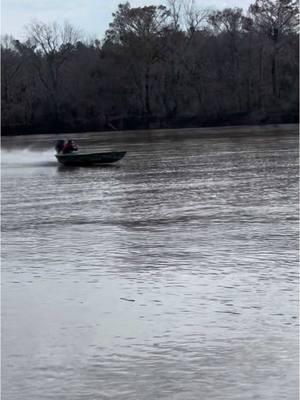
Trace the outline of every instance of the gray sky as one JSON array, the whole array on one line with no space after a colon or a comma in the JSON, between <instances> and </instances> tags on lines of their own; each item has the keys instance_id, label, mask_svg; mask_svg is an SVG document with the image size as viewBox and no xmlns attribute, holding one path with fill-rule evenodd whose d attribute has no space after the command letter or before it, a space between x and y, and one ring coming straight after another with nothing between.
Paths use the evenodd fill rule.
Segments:
<instances>
[{"instance_id":1,"label":"gray sky","mask_svg":"<svg viewBox=\"0 0 300 400\"><path fill-rule=\"evenodd\" d=\"M29 24L33 19L45 22L62 22L66 20L76 27L82 30L90 36L102 39L105 31L112 20L111 14L116 10L119 3L125 3L127 0L42 0L1 0L1 33L4 34L8 33L20 39L24 39L24 25ZM204 8L206 7L222 9L226 7L241 7L247 9L250 3L250 0L196 0L196 4ZM165 0L130 0L131 7L137 6L166 4Z\"/></svg>"}]
</instances>

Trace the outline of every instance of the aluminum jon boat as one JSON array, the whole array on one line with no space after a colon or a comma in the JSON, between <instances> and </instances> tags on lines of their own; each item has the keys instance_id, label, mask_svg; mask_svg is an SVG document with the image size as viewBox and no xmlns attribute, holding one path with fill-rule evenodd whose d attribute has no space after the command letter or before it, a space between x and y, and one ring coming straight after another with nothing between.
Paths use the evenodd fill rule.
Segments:
<instances>
[{"instance_id":1,"label":"aluminum jon boat","mask_svg":"<svg viewBox=\"0 0 300 400\"><path fill-rule=\"evenodd\" d=\"M55 156L60 163L67 166L83 166L100 165L113 163L118 161L124 157L126 153L125 151L121 152L106 152L102 153L94 152L87 153L83 152L74 152L66 154L55 154Z\"/></svg>"}]
</instances>

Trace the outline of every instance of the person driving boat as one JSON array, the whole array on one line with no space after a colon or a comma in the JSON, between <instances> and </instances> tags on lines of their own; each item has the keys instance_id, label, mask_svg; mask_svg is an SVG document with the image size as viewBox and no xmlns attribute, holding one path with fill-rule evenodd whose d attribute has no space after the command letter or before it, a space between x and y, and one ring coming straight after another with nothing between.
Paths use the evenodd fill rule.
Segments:
<instances>
[{"instance_id":1,"label":"person driving boat","mask_svg":"<svg viewBox=\"0 0 300 400\"><path fill-rule=\"evenodd\" d=\"M57 154L61 153L64 147L65 143L65 141L63 140L59 140L56 142L55 149Z\"/></svg>"}]
</instances>

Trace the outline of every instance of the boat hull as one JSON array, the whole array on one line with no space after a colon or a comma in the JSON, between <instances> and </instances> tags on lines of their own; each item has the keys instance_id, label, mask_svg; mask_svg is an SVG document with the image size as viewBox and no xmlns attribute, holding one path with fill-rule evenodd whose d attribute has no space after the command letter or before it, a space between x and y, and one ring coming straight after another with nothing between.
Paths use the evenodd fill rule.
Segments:
<instances>
[{"instance_id":1,"label":"boat hull","mask_svg":"<svg viewBox=\"0 0 300 400\"><path fill-rule=\"evenodd\" d=\"M125 156L126 152L108 152L104 153L81 153L59 154L54 155L60 163L64 165L71 166L82 166L97 165L110 164L118 161Z\"/></svg>"}]
</instances>

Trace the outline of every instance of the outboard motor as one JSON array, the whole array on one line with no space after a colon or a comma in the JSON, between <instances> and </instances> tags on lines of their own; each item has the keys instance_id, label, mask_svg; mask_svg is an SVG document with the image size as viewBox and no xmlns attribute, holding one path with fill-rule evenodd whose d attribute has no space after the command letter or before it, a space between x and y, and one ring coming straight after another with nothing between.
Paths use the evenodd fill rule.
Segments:
<instances>
[{"instance_id":1,"label":"outboard motor","mask_svg":"<svg viewBox=\"0 0 300 400\"><path fill-rule=\"evenodd\" d=\"M56 142L55 149L57 154L60 154L58 153L62 152L64 145L65 141L64 143L64 140L59 140Z\"/></svg>"}]
</instances>

